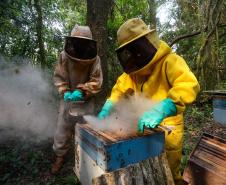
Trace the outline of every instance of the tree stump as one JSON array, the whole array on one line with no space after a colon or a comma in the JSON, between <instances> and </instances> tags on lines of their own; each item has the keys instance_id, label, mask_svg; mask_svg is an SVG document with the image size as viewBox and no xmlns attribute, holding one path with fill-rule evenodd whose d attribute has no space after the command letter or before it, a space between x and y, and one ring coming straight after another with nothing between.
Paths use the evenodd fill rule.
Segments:
<instances>
[{"instance_id":1,"label":"tree stump","mask_svg":"<svg viewBox=\"0 0 226 185\"><path fill-rule=\"evenodd\" d=\"M100 176L93 179L92 184L95 185L174 185L174 181L173 178L168 162L166 155L166 153L162 153L162 154L156 157L148 159L132 165L130 165L127 167L116 170L112 172L103 174Z\"/></svg>"}]
</instances>

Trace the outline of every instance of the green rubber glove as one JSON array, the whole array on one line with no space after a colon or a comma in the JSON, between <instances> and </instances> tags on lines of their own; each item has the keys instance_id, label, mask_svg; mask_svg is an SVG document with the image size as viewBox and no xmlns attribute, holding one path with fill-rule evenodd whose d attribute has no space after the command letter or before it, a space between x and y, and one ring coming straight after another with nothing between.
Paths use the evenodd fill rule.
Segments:
<instances>
[{"instance_id":1,"label":"green rubber glove","mask_svg":"<svg viewBox=\"0 0 226 185\"><path fill-rule=\"evenodd\" d=\"M79 101L83 100L84 96L83 98L83 93L81 91L77 90L73 91L73 92L70 96L70 100L73 101Z\"/></svg>"},{"instance_id":2,"label":"green rubber glove","mask_svg":"<svg viewBox=\"0 0 226 185\"><path fill-rule=\"evenodd\" d=\"M64 94L64 101L66 102L72 100L70 99L71 93L70 91L66 91Z\"/></svg>"},{"instance_id":3,"label":"green rubber glove","mask_svg":"<svg viewBox=\"0 0 226 185\"><path fill-rule=\"evenodd\" d=\"M102 120L110 115L110 113L114 106L113 102L111 100L107 100L102 108L102 109L98 115L98 117L101 121Z\"/></svg>"},{"instance_id":4,"label":"green rubber glove","mask_svg":"<svg viewBox=\"0 0 226 185\"><path fill-rule=\"evenodd\" d=\"M165 99L153 107L148 111L143 113L143 115L139 118L138 123L138 131L142 133L144 132L144 127L153 128L157 127L163 120L164 119L167 117L176 115L177 109L176 111L176 107L174 103L170 98L167 98Z\"/></svg>"}]
</instances>

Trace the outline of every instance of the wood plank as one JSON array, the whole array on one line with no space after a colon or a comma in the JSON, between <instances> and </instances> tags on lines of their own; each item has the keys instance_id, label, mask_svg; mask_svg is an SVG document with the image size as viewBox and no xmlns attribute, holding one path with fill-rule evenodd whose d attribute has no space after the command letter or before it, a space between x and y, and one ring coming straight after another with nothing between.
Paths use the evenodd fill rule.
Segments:
<instances>
[{"instance_id":1,"label":"wood plank","mask_svg":"<svg viewBox=\"0 0 226 185\"><path fill-rule=\"evenodd\" d=\"M143 177L144 179L142 172L142 170L138 162L136 165L135 163L132 167L131 174L129 174L133 176L132 181L133 179L132 183L135 184L144 185L144 182Z\"/></svg>"},{"instance_id":2,"label":"wood plank","mask_svg":"<svg viewBox=\"0 0 226 185\"><path fill-rule=\"evenodd\" d=\"M93 127L93 126L88 123L86 124L81 124L80 127L88 130L98 137L101 136L104 138L108 139L106 140L118 141L122 140L135 138L138 137L144 137L144 136L153 134L157 132L159 132L159 130L154 130L146 129L143 134L141 134L135 131L136 132L124 133L122 135L119 128L119 131L115 132L117 131L102 130L98 130Z\"/></svg>"},{"instance_id":3,"label":"wood plank","mask_svg":"<svg viewBox=\"0 0 226 185\"><path fill-rule=\"evenodd\" d=\"M148 184L155 185L154 180L155 176L154 178L154 173L149 162L143 161L140 163L141 166L144 178L144 184Z\"/></svg>"},{"instance_id":4,"label":"wood plank","mask_svg":"<svg viewBox=\"0 0 226 185\"><path fill-rule=\"evenodd\" d=\"M160 185L164 185L166 184L166 180L163 171L162 173L162 168L160 166L161 164L160 163L161 157L160 159L157 155L157 157L151 158L149 160L150 165L152 166L155 178L155 180L156 184Z\"/></svg>"},{"instance_id":5,"label":"wood plank","mask_svg":"<svg viewBox=\"0 0 226 185\"><path fill-rule=\"evenodd\" d=\"M161 157L160 161L162 162L162 165L159 165L163 168L162 170L165 174L166 184L174 184L173 178L170 167L169 168L169 164L167 158L166 153L162 153L164 154L160 155L160 159Z\"/></svg>"},{"instance_id":6,"label":"wood plank","mask_svg":"<svg viewBox=\"0 0 226 185\"><path fill-rule=\"evenodd\" d=\"M226 170L226 164L225 162L226 158L225 156L226 152L225 147L226 149L226 141L220 138L204 133L200 139L197 145L191 154L188 164L184 172L184 180L190 184L197 185L218 185L222 184L226 185L226 176L225 178Z\"/></svg>"},{"instance_id":7,"label":"wood plank","mask_svg":"<svg viewBox=\"0 0 226 185\"><path fill-rule=\"evenodd\" d=\"M204 151L198 150L199 151L195 151L194 155L196 155L194 156L200 160L204 160L202 161L206 162L206 166L205 164L203 167L211 166L213 173L214 171L218 171L218 173L221 173L226 174L226 170L225 165L226 167L226 161L224 161L212 155L211 155Z\"/></svg>"},{"instance_id":8,"label":"wood plank","mask_svg":"<svg viewBox=\"0 0 226 185\"><path fill-rule=\"evenodd\" d=\"M129 170L128 170L124 168L120 170L118 174L118 177L119 181L115 184L128 185L126 184L131 184L132 182L132 178L131 180L130 175Z\"/></svg>"},{"instance_id":9,"label":"wood plank","mask_svg":"<svg viewBox=\"0 0 226 185\"><path fill-rule=\"evenodd\" d=\"M112 142L116 142L119 141L110 135L105 133L106 132L98 131L99 134L108 139L112 141Z\"/></svg>"}]
</instances>

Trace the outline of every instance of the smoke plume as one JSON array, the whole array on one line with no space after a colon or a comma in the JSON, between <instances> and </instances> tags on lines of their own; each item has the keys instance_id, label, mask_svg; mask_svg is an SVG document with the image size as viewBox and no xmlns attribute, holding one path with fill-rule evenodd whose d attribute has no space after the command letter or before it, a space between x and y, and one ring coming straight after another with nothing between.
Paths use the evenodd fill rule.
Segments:
<instances>
[{"instance_id":1,"label":"smoke plume","mask_svg":"<svg viewBox=\"0 0 226 185\"><path fill-rule=\"evenodd\" d=\"M10 66L5 62L0 59L0 67L1 65L0 74L0 140L3 140L7 136L11 135L25 138L34 136L38 139L47 139L48 137L52 137L56 122L57 114L56 102L54 99L51 84L51 82L42 71L31 65L12 65L11 61Z\"/></svg>"},{"instance_id":2,"label":"smoke plume","mask_svg":"<svg viewBox=\"0 0 226 185\"><path fill-rule=\"evenodd\" d=\"M117 135L123 135L124 133L128 134L132 134L137 132L137 125L139 117L146 111L151 109L150 108L157 102L154 102L142 95L135 95L126 99L122 99L120 102L115 105L115 109L109 117L105 119L100 121L100 120L93 116L88 115L84 117L87 122L92 125L92 126L95 130L108 131L113 133L117 133Z\"/></svg>"}]
</instances>

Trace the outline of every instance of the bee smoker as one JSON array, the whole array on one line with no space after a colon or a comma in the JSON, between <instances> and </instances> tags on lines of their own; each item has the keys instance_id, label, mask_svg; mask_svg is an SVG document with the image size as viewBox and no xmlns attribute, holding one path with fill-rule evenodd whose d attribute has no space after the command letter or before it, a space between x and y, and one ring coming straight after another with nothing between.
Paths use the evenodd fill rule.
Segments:
<instances>
[{"instance_id":1,"label":"bee smoker","mask_svg":"<svg viewBox=\"0 0 226 185\"><path fill-rule=\"evenodd\" d=\"M68 101L70 102L65 102L65 108L64 113L63 115L66 121L71 124L77 124L75 123L84 124L85 122L85 121L83 117L86 114L92 114L93 106L88 103L85 101Z\"/></svg>"}]
</instances>

